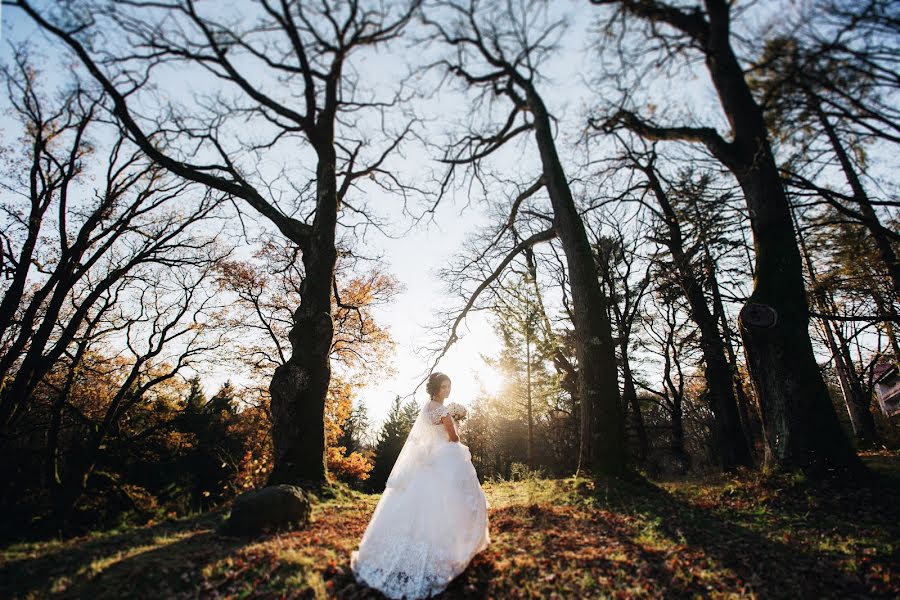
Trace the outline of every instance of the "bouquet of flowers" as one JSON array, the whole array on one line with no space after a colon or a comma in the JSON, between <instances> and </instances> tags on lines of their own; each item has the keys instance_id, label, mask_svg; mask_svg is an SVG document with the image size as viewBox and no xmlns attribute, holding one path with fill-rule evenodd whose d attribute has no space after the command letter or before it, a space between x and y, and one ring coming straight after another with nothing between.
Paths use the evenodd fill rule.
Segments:
<instances>
[{"instance_id":1,"label":"bouquet of flowers","mask_svg":"<svg viewBox=\"0 0 900 600\"><path fill-rule=\"evenodd\" d=\"M461 421L465 419L467 415L467 411L465 407L457 403L453 402L446 406L450 414L456 421Z\"/></svg>"}]
</instances>

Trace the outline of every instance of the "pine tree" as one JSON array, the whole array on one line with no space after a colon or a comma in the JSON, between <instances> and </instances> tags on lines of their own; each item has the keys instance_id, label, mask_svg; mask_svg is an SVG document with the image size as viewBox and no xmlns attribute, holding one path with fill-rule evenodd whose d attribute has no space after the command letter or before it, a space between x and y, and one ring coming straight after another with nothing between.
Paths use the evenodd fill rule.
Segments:
<instances>
[{"instance_id":1,"label":"pine tree","mask_svg":"<svg viewBox=\"0 0 900 600\"><path fill-rule=\"evenodd\" d=\"M354 452L361 452L370 446L368 430L370 424L366 405L361 402L354 406L349 418L344 422L339 440L338 445L346 448L348 454Z\"/></svg>"},{"instance_id":2,"label":"pine tree","mask_svg":"<svg viewBox=\"0 0 900 600\"><path fill-rule=\"evenodd\" d=\"M369 481L372 490L379 491L383 489L418 413L418 408L413 400L403 406L399 394L394 400L390 411L385 422L382 427L376 446L376 454L373 471Z\"/></svg>"},{"instance_id":3,"label":"pine tree","mask_svg":"<svg viewBox=\"0 0 900 600\"><path fill-rule=\"evenodd\" d=\"M225 418L232 416L237 413L236 408L235 389L230 381L226 381L219 390L207 404L206 411L212 418L216 417Z\"/></svg>"},{"instance_id":4,"label":"pine tree","mask_svg":"<svg viewBox=\"0 0 900 600\"><path fill-rule=\"evenodd\" d=\"M190 387L185 403L185 412L179 428L183 432L193 434L193 445L183 459L182 470L189 475L184 484L190 493L191 510L201 511L208 510L224 497L227 492L227 482L230 478L228 461L223 461L223 457L238 455L239 441L230 436L228 425L236 413L235 388L228 380L210 400L206 400L199 375L189 380Z\"/></svg>"},{"instance_id":5,"label":"pine tree","mask_svg":"<svg viewBox=\"0 0 900 600\"><path fill-rule=\"evenodd\" d=\"M185 408L186 412L195 414L200 411L207 401L202 387L202 383L199 375L196 375L189 380L190 388L187 396L185 400Z\"/></svg>"}]
</instances>

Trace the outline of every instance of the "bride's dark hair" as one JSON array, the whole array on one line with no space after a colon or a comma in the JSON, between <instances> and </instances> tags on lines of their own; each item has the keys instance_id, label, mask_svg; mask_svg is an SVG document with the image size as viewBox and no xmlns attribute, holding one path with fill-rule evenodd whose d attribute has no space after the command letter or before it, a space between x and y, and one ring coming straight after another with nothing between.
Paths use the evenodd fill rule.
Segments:
<instances>
[{"instance_id":1,"label":"bride's dark hair","mask_svg":"<svg viewBox=\"0 0 900 600\"><path fill-rule=\"evenodd\" d=\"M433 399L444 381L450 381L450 377L445 374L440 372L433 372L430 376L426 385L426 391L429 395L429 397Z\"/></svg>"}]
</instances>

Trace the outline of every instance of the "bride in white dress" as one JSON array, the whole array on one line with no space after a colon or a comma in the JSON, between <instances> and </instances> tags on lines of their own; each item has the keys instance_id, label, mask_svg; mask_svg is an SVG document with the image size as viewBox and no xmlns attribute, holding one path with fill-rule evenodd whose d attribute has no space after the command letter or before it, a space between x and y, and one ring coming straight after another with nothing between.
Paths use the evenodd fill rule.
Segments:
<instances>
[{"instance_id":1,"label":"bride in white dress","mask_svg":"<svg viewBox=\"0 0 900 600\"><path fill-rule=\"evenodd\" d=\"M426 389L431 398L421 409L387 481L386 487L361 540L359 549L351 554L351 569L359 582L380 591L390 598L423 598L442 592L451 581L464 570L474 555L486 548L489 543L487 501L476 475L468 447L460 443L455 422L443 401L450 395L451 383L449 377L441 373L433 373L429 379Z\"/></svg>"}]
</instances>

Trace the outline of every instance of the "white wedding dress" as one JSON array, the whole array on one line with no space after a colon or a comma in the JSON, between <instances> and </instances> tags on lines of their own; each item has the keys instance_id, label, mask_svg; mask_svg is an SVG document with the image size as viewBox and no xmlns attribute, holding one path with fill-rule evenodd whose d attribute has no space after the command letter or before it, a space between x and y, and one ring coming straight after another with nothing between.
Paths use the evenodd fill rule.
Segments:
<instances>
[{"instance_id":1,"label":"white wedding dress","mask_svg":"<svg viewBox=\"0 0 900 600\"><path fill-rule=\"evenodd\" d=\"M422 408L394 465L385 488L360 543L359 549L351 554L351 569L359 582L380 591L390 598L423 598L442 592L451 581L464 570L474 555L486 548L489 543L487 501L476 474L468 447L458 442L450 442L440 418L450 413L441 403L429 401Z\"/></svg>"}]
</instances>

